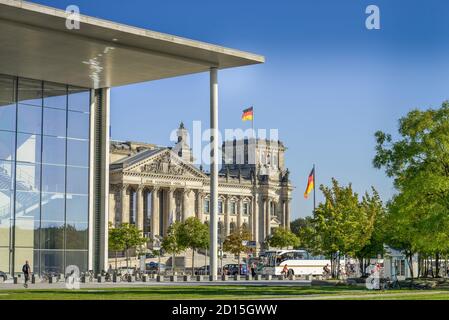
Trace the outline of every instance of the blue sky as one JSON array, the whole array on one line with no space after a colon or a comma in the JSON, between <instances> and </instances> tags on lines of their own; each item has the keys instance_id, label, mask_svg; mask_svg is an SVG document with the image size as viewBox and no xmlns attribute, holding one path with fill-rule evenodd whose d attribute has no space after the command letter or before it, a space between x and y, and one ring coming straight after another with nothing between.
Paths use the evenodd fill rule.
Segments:
<instances>
[{"instance_id":1,"label":"blue sky","mask_svg":"<svg viewBox=\"0 0 449 320\"><path fill-rule=\"evenodd\" d=\"M449 2L444 0L409 1L389 0L292 0L288 1L240 0L213 1L207 0L179 0L159 1L137 0L120 1L102 0L43 0L34 2L64 9L71 4L79 5L81 13L132 25L258 53L266 57L266 64L222 71L219 75L220 91L220 129L242 127L240 118L242 109L251 105L255 106L256 128L278 128L280 138L288 148L286 159L294 186L293 218L312 214L312 200L304 200L302 196L311 167L316 163L317 184L329 184L332 176L345 184L352 182L355 190L361 193L373 186L379 191L384 200L388 200L394 192L391 181L382 172L373 168L371 162L374 155L374 131L379 130L395 133L399 118L413 108L439 107L449 94ZM182 120L190 129L194 120L201 120L206 127L209 122L209 94L208 73L187 76L112 89L112 139L145 141L170 146L169 133ZM365 25L365 8L370 4L378 5L381 13L381 30L366 30ZM321 192L317 192L317 201L322 200Z\"/></svg>"}]
</instances>

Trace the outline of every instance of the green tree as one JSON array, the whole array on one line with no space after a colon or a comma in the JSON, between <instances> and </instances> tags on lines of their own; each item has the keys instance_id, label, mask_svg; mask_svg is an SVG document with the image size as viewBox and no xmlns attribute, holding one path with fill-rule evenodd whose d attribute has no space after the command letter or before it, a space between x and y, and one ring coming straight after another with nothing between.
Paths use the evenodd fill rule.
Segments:
<instances>
[{"instance_id":1,"label":"green tree","mask_svg":"<svg viewBox=\"0 0 449 320\"><path fill-rule=\"evenodd\" d=\"M327 255L331 260L331 271L333 277L337 277L340 266L340 259L345 255L355 256L368 242L371 236L373 228L374 220L372 211L366 210L363 205L359 201L357 193L353 192L351 184L347 187L343 187L338 184L337 180L332 179L332 186L328 187L321 185L320 189L323 193L325 198L325 202L319 204L314 213L312 226L306 229L306 241L312 252Z\"/></svg>"},{"instance_id":2,"label":"green tree","mask_svg":"<svg viewBox=\"0 0 449 320\"><path fill-rule=\"evenodd\" d=\"M372 226L371 235L365 245L354 254L356 256L360 264L360 270L365 271L369 263L370 258L374 258L384 253L384 244L386 240L385 213L385 208L381 200L377 191L373 188L372 190L373 194L372 196L366 193L362 200L361 204L367 215L371 220L369 222Z\"/></svg>"},{"instance_id":3,"label":"green tree","mask_svg":"<svg viewBox=\"0 0 449 320\"><path fill-rule=\"evenodd\" d=\"M252 236L249 230L242 226L237 229L232 233L227 236L223 244L223 250L231 253L238 256L238 263L240 267L240 263L241 253L247 251L247 246L244 245L244 241L251 241Z\"/></svg>"},{"instance_id":4,"label":"green tree","mask_svg":"<svg viewBox=\"0 0 449 320\"><path fill-rule=\"evenodd\" d=\"M118 251L122 251L125 250L125 246L123 234L119 228L114 228L112 224L113 223L109 223L109 227L108 244L109 250L115 252L115 268L117 271L117 255Z\"/></svg>"},{"instance_id":5,"label":"green tree","mask_svg":"<svg viewBox=\"0 0 449 320\"><path fill-rule=\"evenodd\" d=\"M391 135L380 131L376 132L376 155L373 161L374 166L379 169L383 168L388 176L393 178L397 193L391 201L387 215L388 239L387 244L397 249L402 249L409 259L410 271L413 277L412 256L418 252L434 255L437 260L441 253L447 253L449 249L449 108L449 102L444 102L440 109L413 110L399 120L399 139L394 142Z\"/></svg>"},{"instance_id":6,"label":"green tree","mask_svg":"<svg viewBox=\"0 0 449 320\"><path fill-rule=\"evenodd\" d=\"M182 222L177 221L170 225L165 236L162 241L161 246L164 250L172 255L172 271L175 272L175 261L176 255L181 253L187 248L185 244L180 238L181 232Z\"/></svg>"},{"instance_id":7,"label":"green tree","mask_svg":"<svg viewBox=\"0 0 449 320\"><path fill-rule=\"evenodd\" d=\"M209 245L209 230L208 226L202 223L198 218L194 217L189 217L180 225L179 232L179 241L182 246L192 249L192 275L195 274L194 265L195 251L199 249L207 249Z\"/></svg>"},{"instance_id":8,"label":"green tree","mask_svg":"<svg viewBox=\"0 0 449 320\"><path fill-rule=\"evenodd\" d=\"M302 229L306 228L306 227L310 226L311 221L312 217L308 216L304 218L301 217L294 220L290 222L290 228L291 232L292 232L298 236L300 235Z\"/></svg>"},{"instance_id":9,"label":"green tree","mask_svg":"<svg viewBox=\"0 0 449 320\"><path fill-rule=\"evenodd\" d=\"M268 244L272 247L283 249L291 246L295 247L299 246L299 239L294 233L287 229L280 227L275 229L273 233L267 240Z\"/></svg>"},{"instance_id":10,"label":"green tree","mask_svg":"<svg viewBox=\"0 0 449 320\"><path fill-rule=\"evenodd\" d=\"M141 231L134 225L128 223L124 223L115 227L115 228L110 225L109 232L109 246L111 246L118 249L114 249L117 253L117 250L125 250L126 262L127 268L129 265L129 251L132 249L138 249L143 245L147 243L147 239L143 236Z\"/></svg>"}]
</instances>

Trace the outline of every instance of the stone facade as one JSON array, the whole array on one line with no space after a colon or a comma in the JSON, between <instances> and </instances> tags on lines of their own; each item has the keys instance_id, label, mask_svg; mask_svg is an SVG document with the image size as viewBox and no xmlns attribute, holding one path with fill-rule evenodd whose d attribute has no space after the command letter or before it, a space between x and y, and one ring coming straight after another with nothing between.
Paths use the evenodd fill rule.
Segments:
<instances>
[{"instance_id":1,"label":"stone facade","mask_svg":"<svg viewBox=\"0 0 449 320\"><path fill-rule=\"evenodd\" d=\"M109 220L112 224L133 223L149 237L164 236L171 222L184 220L194 215L206 224L209 220L209 201L210 181L208 173L194 165L191 151L186 143L186 130L182 124L178 130L178 143L172 148L132 142L111 142L110 153L110 173ZM218 221L219 240L224 240L227 235L240 226L248 227L259 247L274 229L280 226L289 228L290 223L292 186L288 178L289 172L284 165L284 153L286 148L279 141L257 140L231 141L228 151L236 155L226 159L225 155L219 177L219 188ZM250 164L248 153L254 153L256 160ZM239 158L239 148L241 144L243 153L241 162Z\"/></svg>"}]
</instances>

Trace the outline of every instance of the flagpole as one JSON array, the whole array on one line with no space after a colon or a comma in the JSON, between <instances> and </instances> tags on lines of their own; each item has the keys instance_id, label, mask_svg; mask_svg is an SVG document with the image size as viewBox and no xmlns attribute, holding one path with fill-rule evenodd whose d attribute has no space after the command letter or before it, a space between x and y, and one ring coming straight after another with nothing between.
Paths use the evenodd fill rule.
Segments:
<instances>
[{"instance_id":1,"label":"flagpole","mask_svg":"<svg viewBox=\"0 0 449 320\"><path fill-rule=\"evenodd\" d=\"M313 178L313 197L314 199L313 201L314 213L316 209L316 194L315 190L316 186L316 175L315 164L313 164L313 173L314 171Z\"/></svg>"}]
</instances>

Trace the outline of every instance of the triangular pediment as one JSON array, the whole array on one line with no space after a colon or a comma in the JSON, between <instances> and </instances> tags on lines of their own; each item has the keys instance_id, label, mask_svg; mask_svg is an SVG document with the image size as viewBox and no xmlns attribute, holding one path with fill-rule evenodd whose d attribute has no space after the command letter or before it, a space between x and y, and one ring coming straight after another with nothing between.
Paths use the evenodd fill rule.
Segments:
<instances>
[{"instance_id":1,"label":"triangular pediment","mask_svg":"<svg viewBox=\"0 0 449 320\"><path fill-rule=\"evenodd\" d=\"M124 174L125 173L152 174L188 177L197 178L205 178L208 176L193 165L184 161L170 149L166 148L157 152L149 153L147 157L143 153L139 160L128 166L123 169Z\"/></svg>"}]
</instances>

